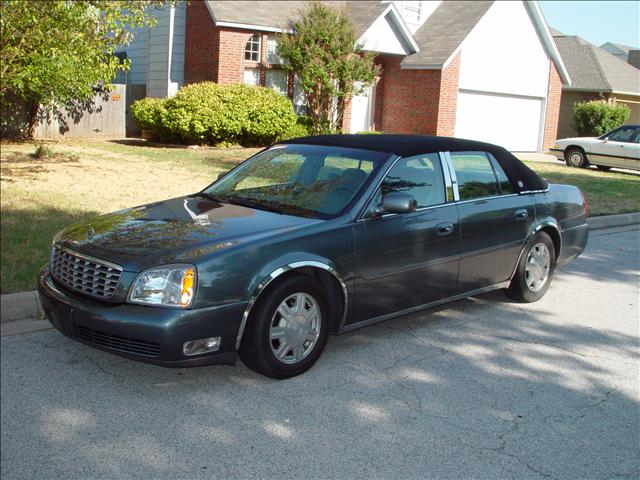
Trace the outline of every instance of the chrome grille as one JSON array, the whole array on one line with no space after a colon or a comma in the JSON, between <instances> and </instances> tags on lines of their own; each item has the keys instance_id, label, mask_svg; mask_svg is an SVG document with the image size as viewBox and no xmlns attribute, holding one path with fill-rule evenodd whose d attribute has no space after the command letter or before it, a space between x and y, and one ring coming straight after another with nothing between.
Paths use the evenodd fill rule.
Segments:
<instances>
[{"instance_id":1,"label":"chrome grille","mask_svg":"<svg viewBox=\"0 0 640 480\"><path fill-rule=\"evenodd\" d=\"M145 340L116 335L100 331L76 324L74 324L75 332L77 337L89 343L110 349L137 355L148 357L158 357L160 348L158 343L150 342Z\"/></svg>"},{"instance_id":2,"label":"chrome grille","mask_svg":"<svg viewBox=\"0 0 640 480\"><path fill-rule=\"evenodd\" d=\"M56 246L52 250L51 263L52 277L63 285L80 293L100 298L107 299L112 297L118 284L122 271L122 267L110 263L84 256L63 248Z\"/></svg>"}]
</instances>

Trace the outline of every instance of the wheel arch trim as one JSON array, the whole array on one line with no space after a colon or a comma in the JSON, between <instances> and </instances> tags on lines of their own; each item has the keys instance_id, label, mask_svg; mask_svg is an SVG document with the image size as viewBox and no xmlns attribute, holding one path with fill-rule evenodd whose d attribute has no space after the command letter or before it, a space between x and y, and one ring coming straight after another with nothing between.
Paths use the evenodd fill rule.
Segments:
<instances>
[{"instance_id":1,"label":"wheel arch trim","mask_svg":"<svg viewBox=\"0 0 640 480\"><path fill-rule=\"evenodd\" d=\"M274 270L260 281L253 291L249 299L246 307L243 313L236 340L235 349L239 349L248 318L255 304L262 293L274 280L286 273L296 270L309 267L321 269L331 274L340 285L344 299L344 307L340 325L344 324L348 311L349 299L347 286L341 275L337 271L334 267L327 263L315 260L305 260L301 261L297 261L286 264Z\"/></svg>"},{"instance_id":2,"label":"wheel arch trim","mask_svg":"<svg viewBox=\"0 0 640 480\"><path fill-rule=\"evenodd\" d=\"M553 229L557 233L558 241L558 245L556 251L555 263L557 264L560 257L562 246L562 236L560 228L555 220L551 219L546 219L536 224L527 235L522 248L518 256L512 273L509 279L513 279L517 271L521 259L530 241L536 233L544 229L549 228ZM554 250L556 246L554 239L552 238L554 242Z\"/></svg>"}]
</instances>

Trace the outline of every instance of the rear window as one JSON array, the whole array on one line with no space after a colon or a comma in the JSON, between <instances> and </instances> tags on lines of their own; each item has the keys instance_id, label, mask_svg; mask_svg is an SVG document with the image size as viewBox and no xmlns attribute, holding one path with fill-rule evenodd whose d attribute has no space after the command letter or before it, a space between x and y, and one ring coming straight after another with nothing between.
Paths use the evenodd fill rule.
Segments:
<instances>
[{"instance_id":1,"label":"rear window","mask_svg":"<svg viewBox=\"0 0 640 480\"><path fill-rule=\"evenodd\" d=\"M486 153L482 152L452 152L450 153L457 180L460 200L466 200L498 195L500 191L494 170Z\"/></svg>"}]
</instances>

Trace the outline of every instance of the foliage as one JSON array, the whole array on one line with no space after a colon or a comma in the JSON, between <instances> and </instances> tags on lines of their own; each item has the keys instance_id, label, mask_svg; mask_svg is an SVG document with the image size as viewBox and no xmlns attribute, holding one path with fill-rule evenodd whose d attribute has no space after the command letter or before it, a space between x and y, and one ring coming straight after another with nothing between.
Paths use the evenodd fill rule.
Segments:
<instances>
[{"instance_id":1,"label":"foliage","mask_svg":"<svg viewBox=\"0 0 640 480\"><path fill-rule=\"evenodd\" d=\"M134 117L140 124L142 128L153 130L160 139L177 142L216 145L222 143L237 143L253 145L259 145L271 143L296 126L296 118L291 101L270 89L240 84L222 85L210 82L204 82L183 87L174 97L163 99L143 99L134 103L131 109Z\"/></svg>"},{"instance_id":2,"label":"foliage","mask_svg":"<svg viewBox=\"0 0 640 480\"><path fill-rule=\"evenodd\" d=\"M311 119L307 116L299 116L297 119L296 124L277 138L278 141L282 141L300 137L310 136L311 132Z\"/></svg>"},{"instance_id":3,"label":"foliage","mask_svg":"<svg viewBox=\"0 0 640 480\"><path fill-rule=\"evenodd\" d=\"M574 103L573 110L576 128L580 136L600 136L622 125L629 118L630 112L629 107L623 104L612 104L601 101L589 101L585 102Z\"/></svg>"},{"instance_id":4,"label":"foliage","mask_svg":"<svg viewBox=\"0 0 640 480\"><path fill-rule=\"evenodd\" d=\"M356 133L362 135L368 134L373 135L379 134L381 134L384 132L376 131L370 130L372 131L361 131Z\"/></svg>"},{"instance_id":5,"label":"foliage","mask_svg":"<svg viewBox=\"0 0 640 480\"><path fill-rule=\"evenodd\" d=\"M152 9L166 3L160 0L88 0L78 1L56 0L42 1L0 0L2 14L0 18L0 98L11 92L32 105L30 115L30 129L32 134L40 105L64 105L70 102L89 100L93 97L95 88L108 89L117 71L129 69L129 61L122 62L112 54L117 47L129 44L133 36L132 28L155 25Z\"/></svg>"},{"instance_id":6,"label":"foliage","mask_svg":"<svg viewBox=\"0 0 640 480\"><path fill-rule=\"evenodd\" d=\"M278 53L283 60L285 68L295 73L306 96L308 104L308 113L312 122L312 134L340 132L346 103L355 94L359 94L374 81L379 68L374 64L374 52L363 52L361 46L356 43L357 39L353 25L344 12L318 2L313 2L306 10L300 13L300 18L293 23L293 34L284 34L279 37L278 46Z\"/></svg>"},{"instance_id":7,"label":"foliage","mask_svg":"<svg viewBox=\"0 0 640 480\"><path fill-rule=\"evenodd\" d=\"M39 143L37 146L33 156L38 159L45 158L50 158L55 156L55 152L47 145L43 143Z\"/></svg>"}]
</instances>

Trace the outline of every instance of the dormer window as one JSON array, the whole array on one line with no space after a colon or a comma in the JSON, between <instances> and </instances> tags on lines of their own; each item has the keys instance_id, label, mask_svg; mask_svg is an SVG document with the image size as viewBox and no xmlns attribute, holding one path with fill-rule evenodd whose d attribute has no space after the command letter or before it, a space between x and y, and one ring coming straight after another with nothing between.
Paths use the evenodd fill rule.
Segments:
<instances>
[{"instance_id":1,"label":"dormer window","mask_svg":"<svg viewBox=\"0 0 640 480\"><path fill-rule=\"evenodd\" d=\"M249 39L245 47L245 60L249 61L260 62L261 34L253 34Z\"/></svg>"}]
</instances>

